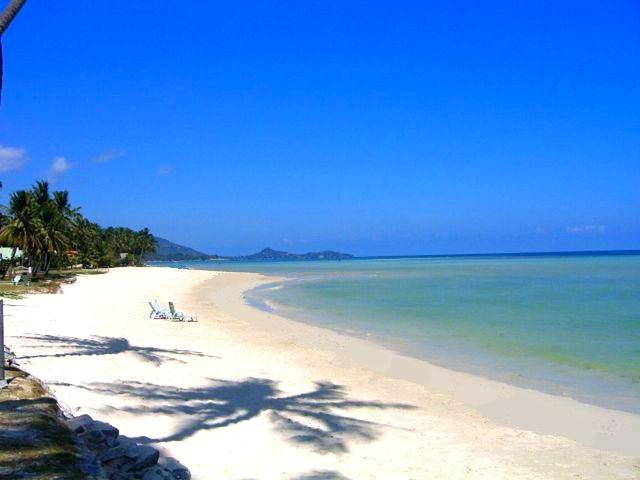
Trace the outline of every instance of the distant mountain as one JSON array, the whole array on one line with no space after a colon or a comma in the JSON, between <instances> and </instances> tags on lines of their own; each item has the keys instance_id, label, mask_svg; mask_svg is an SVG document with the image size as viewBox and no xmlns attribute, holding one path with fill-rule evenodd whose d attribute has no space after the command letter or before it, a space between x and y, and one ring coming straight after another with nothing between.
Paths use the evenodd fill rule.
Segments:
<instances>
[{"instance_id":1,"label":"distant mountain","mask_svg":"<svg viewBox=\"0 0 640 480\"><path fill-rule=\"evenodd\" d=\"M163 261L176 260L198 260L203 259L218 258L218 256L204 253L182 245L177 244L162 238L153 236L157 243L157 249L156 253L148 257L147 260Z\"/></svg>"},{"instance_id":2,"label":"distant mountain","mask_svg":"<svg viewBox=\"0 0 640 480\"><path fill-rule=\"evenodd\" d=\"M154 237L157 243L157 249L156 253L147 257L147 260L154 261L169 261L218 259L222 258L230 260L253 260L257 261L266 260L339 260L353 258L352 255L329 250L318 252L310 252L302 254L298 254L274 250L270 248L266 248L259 252L251 255L231 257L222 257L215 255L204 253L159 237Z\"/></svg>"},{"instance_id":3,"label":"distant mountain","mask_svg":"<svg viewBox=\"0 0 640 480\"><path fill-rule=\"evenodd\" d=\"M270 248L266 248L261 251L252 255L237 257L233 257L234 259L249 260L337 260L353 258L353 255L328 250L319 252L310 252L302 254L297 254L281 251L274 250Z\"/></svg>"}]
</instances>

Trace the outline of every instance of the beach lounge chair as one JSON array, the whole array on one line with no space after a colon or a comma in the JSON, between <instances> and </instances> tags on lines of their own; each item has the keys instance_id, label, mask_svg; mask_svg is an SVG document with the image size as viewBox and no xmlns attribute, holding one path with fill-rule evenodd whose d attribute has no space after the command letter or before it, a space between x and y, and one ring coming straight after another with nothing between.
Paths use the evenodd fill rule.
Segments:
<instances>
[{"instance_id":1,"label":"beach lounge chair","mask_svg":"<svg viewBox=\"0 0 640 480\"><path fill-rule=\"evenodd\" d=\"M197 320L196 318L192 316L188 316L181 312L176 311L175 306L173 302L168 302L171 315L171 318L176 321L196 322Z\"/></svg>"},{"instance_id":2,"label":"beach lounge chair","mask_svg":"<svg viewBox=\"0 0 640 480\"><path fill-rule=\"evenodd\" d=\"M171 312L161 306L156 299L152 301L148 302L151 308L151 311L148 318L159 319L171 319L172 317Z\"/></svg>"}]
</instances>

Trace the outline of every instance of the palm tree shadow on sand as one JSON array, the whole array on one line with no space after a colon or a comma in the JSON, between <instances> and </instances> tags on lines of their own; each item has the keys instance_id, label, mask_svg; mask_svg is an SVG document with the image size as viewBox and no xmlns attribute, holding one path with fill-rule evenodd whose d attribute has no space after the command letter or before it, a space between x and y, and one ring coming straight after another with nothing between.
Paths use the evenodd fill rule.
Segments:
<instances>
[{"instance_id":1,"label":"palm tree shadow on sand","mask_svg":"<svg viewBox=\"0 0 640 480\"><path fill-rule=\"evenodd\" d=\"M316 470L296 477L292 480L350 480L350 479L340 474L339 472L331 470Z\"/></svg>"},{"instance_id":2,"label":"palm tree shadow on sand","mask_svg":"<svg viewBox=\"0 0 640 480\"><path fill-rule=\"evenodd\" d=\"M130 353L157 366L166 361L185 362L175 356L189 356L219 358L191 350L169 349L132 345L126 338L97 336L93 336L89 338L81 338L65 336L47 335L30 335L16 337L35 341L37 343L26 347L41 348L50 348L55 349L57 353L47 354L39 354L22 356L18 359L46 358L103 355L112 355Z\"/></svg>"},{"instance_id":3,"label":"palm tree shadow on sand","mask_svg":"<svg viewBox=\"0 0 640 480\"><path fill-rule=\"evenodd\" d=\"M339 472L334 470L314 470L307 473L302 474L294 477L286 477L292 480L351 480L347 477L346 477ZM242 479L245 480L258 480L256 479Z\"/></svg>"},{"instance_id":4,"label":"palm tree shadow on sand","mask_svg":"<svg viewBox=\"0 0 640 480\"><path fill-rule=\"evenodd\" d=\"M295 395L286 395L277 388L277 381L261 378L251 378L238 382L210 379L207 386L192 388L178 388L139 382L107 383L96 383L78 387L113 395L125 396L144 400L143 404L124 407L120 409L135 414L152 413L170 415L188 415L189 420L176 431L162 438L140 437L136 441L150 443L181 441L200 431L218 429L254 419L263 414L267 414L279 432L293 443L309 447L318 452L347 453L349 441L371 441L375 439L384 425L347 415L344 411L355 409L412 409L416 407L406 404L356 400L348 398L344 387L328 382L317 382L312 390Z\"/></svg>"}]
</instances>

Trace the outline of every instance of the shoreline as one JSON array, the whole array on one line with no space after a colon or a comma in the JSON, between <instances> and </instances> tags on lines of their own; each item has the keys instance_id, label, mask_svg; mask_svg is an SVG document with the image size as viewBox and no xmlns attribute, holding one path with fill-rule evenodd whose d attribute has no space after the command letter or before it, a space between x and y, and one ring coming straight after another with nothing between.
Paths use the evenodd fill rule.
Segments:
<instances>
[{"instance_id":1,"label":"shoreline","mask_svg":"<svg viewBox=\"0 0 640 480\"><path fill-rule=\"evenodd\" d=\"M463 358L460 351L446 354L442 346L434 349L433 345L412 343L408 338L400 336L385 337L382 333L369 331L362 329L350 329L344 328L335 323L323 323L320 316L306 310L279 304L264 296L262 292L276 288L286 288L286 283L301 281L296 278L280 277L264 274L267 278L278 279L263 283L245 292L245 300L248 305L269 314L273 314L298 323L315 326L332 331L338 334L363 340L406 357L420 361L433 366L458 373L462 373L525 390L531 390L555 397L574 399L577 403L601 408L608 411L613 411L640 416L640 404L632 404L621 401L613 402L605 398L603 394L610 385L611 379L589 379L593 386L597 385L597 395L585 390L577 389L576 385L584 386L579 382L569 385L557 380L548 380L546 376L557 374L549 371L549 367L533 364L528 366L536 370L536 377L528 377L522 373L525 367L522 362L517 370L507 366L506 358L487 357L486 353L477 350L465 353ZM483 366L474 366L470 360L482 355ZM585 373L575 371L567 375L579 376ZM425 354L425 349L434 350L429 354ZM628 398L633 392L624 392ZM260 274L259 272L244 272Z\"/></svg>"},{"instance_id":2,"label":"shoreline","mask_svg":"<svg viewBox=\"0 0 640 480\"><path fill-rule=\"evenodd\" d=\"M251 272L236 272L263 276L260 282L242 291L243 298L247 307L273 317L272 321L273 327L294 327L303 330L307 327L320 330L327 340L324 346L328 348L345 363L372 370L379 374L422 385L438 393L446 394L477 410L490 419L506 426L534 431L538 433L564 436L588 446L626 455L640 456L640 415L634 413L586 403L572 398L511 384L472 373L461 371L413 356L366 338L363 333L352 334L325 326L281 315L277 310L267 311L253 304L246 296L253 290L288 280L286 278ZM297 342L304 343L305 332L299 332L293 336ZM590 418L588 425L579 425L575 418ZM206 296L207 285L201 287L201 295ZM375 358L386 358L381 362L371 360Z\"/></svg>"},{"instance_id":3,"label":"shoreline","mask_svg":"<svg viewBox=\"0 0 640 480\"><path fill-rule=\"evenodd\" d=\"M118 427L123 434L159 449L162 455L175 457L192 471L194 480L218 478L237 480L246 478L306 480L313 477L347 480L377 479L520 478L635 478L640 467L640 459L593 448L558 435L543 434L494 422L473 406L436 386L461 382L475 401L504 408L513 390L485 381L485 389L471 388L467 377L430 365L427 386L414 380L424 380L424 362L407 358L369 342L266 313L246 304L243 292L274 278L255 274L156 268L118 268L104 275L82 277L58 295L34 295L15 302L7 318L6 339L20 359L21 365L46 382L65 409L77 416L85 413ZM599 411L578 406L572 413L575 422L591 429L618 428L616 435L604 429L601 440L614 436L635 445L625 429L636 419L615 416L628 425L598 424ZM178 309L198 316L199 323L182 323L148 319L148 299L174 300Z\"/></svg>"}]
</instances>

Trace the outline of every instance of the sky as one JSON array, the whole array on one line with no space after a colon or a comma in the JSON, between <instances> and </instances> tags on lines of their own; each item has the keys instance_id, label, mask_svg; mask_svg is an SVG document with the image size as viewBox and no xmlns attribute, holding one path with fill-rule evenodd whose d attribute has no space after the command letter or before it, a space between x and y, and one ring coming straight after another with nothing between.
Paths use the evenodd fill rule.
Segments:
<instances>
[{"instance_id":1,"label":"sky","mask_svg":"<svg viewBox=\"0 0 640 480\"><path fill-rule=\"evenodd\" d=\"M153 0L99 2L45 0L28 2L3 38L5 77L0 117L0 203L7 203L8 194L45 177L58 189L69 189L71 202L98 224L149 227L154 234L212 254L246 254L268 247L296 252L331 249L362 255L380 255L622 249L640 249L640 4L636 1L347 1L343 0L174 2Z\"/></svg>"}]
</instances>

